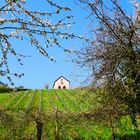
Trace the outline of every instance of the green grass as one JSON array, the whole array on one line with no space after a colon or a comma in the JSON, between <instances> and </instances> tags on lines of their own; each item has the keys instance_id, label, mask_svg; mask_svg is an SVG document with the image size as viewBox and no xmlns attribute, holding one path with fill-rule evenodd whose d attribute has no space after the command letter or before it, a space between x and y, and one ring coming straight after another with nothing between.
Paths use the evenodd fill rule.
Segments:
<instances>
[{"instance_id":1,"label":"green grass","mask_svg":"<svg viewBox=\"0 0 140 140\"><path fill-rule=\"evenodd\" d=\"M35 120L39 117L43 123L43 129L42 138L51 140L55 139L56 135L58 135L59 139L78 140L95 140L93 139L102 140L107 140L111 139L111 129L108 127L101 124L100 125L91 120L84 120L80 118L78 120L78 114L85 111L89 110L91 108L97 108L99 104L94 104L96 95L97 94L89 92L86 90L32 90L30 91L10 93L0 93L0 109L6 117L1 117L0 124L0 131L1 139L25 139L36 139L36 124ZM134 134L134 130L130 119L125 119L120 120L120 127L116 128L116 133L119 137L122 135L128 135Z\"/></svg>"}]
</instances>

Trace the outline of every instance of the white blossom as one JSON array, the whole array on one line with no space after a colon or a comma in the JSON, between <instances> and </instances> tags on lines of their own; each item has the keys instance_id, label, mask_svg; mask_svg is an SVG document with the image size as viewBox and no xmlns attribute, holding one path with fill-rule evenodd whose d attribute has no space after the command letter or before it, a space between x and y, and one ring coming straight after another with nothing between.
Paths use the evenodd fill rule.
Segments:
<instances>
[{"instance_id":1,"label":"white blossom","mask_svg":"<svg viewBox=\"0 0 140 140\"><path fill-rule=\"evenodd\" d=\"M64 37L64 35L62 35L59 37L63 39Z\"/></svg>"},{"instance_id":2,"label":"white blossom","mask_svg":"<svg viewBox=\"0 0 140 140\"><path fill-rule=\"evenodd\" d=\"M3 22L5 19L1 17L0 18L0 22Z\"/></svg>"},{"instance_id":3,"label":"white blossom","mask_svg":"<svg viewBox=\"0 0 140 140\"><path fill-rule=\"evenodd\" d=\"M23 3L25 3L27 1L25 0L19 0Z\"/></svg>"},{"instance_id":4,"label":"white blossom","mask_svg":"<svg viewBox=\"0 0 140 140\"><path fill-rule=\"evenodd\" d=\"M14 36L18 33L15 31L14 31L10 33L10 36Z\"/></svg>"},{"instance_id":5,"label":"white blossom","mask_svg":"<svg viewBox=\"0 0 140 140\"><path fill-rule=\"evenodd\" d=\"M71 26L71 24L69 22L67 26L69 29Z\"/></svg>"}]
</instances>

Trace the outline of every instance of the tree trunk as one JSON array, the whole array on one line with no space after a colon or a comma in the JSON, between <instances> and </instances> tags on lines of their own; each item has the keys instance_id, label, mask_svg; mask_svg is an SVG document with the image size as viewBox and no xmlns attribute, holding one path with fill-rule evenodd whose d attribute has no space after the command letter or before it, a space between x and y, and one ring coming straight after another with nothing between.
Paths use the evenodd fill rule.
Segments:
<instances>
[{"instance_id":1,"label":"tree trunk","mask_svg":"<svg viewBox=\"0 0 140 140\"><path fill-rule=\"evenodd\" d=\"M41 121L37 120L36 121L37 134L37 140L41 140L42 130L43 123Z\"/></svg>"},{"instance_id":2,"label":"tree trunk","mask_svg":"<svg viewBox=\"0 0 140 140\"><path fill-rule=\"evenodd\" d=\"M113 126L112 127L112 140L115 140L115 130Z\"/></svg>"},{"instance_id":3,"label":"tree trunk","mask_svg":"<svg viewBox=\"0 0 140 140\"><path fill-rule=\"evenodd\" d=\"M54 130L54 140L59 140L58 130L57 125L57 123Z\"/></svg>"},{"instance_id":4,"label":"tree trunk","mask_svg":"<svg viewBox=\"0 0 140 140\"><path fill-rule=\"evenodd\" d=\"M112 133L112 140L115 140L115 135L116 134Z\"/></svg>"},{"instance_id":5,"label":"tree trunk","mask_svg":"<svg viewBox=\"0 0 140 140\"><path fill-rule=\"evenodd\" d=\"M59 140L58 134L56 134L54 138L55 140Z\"/></svg>"}]
</instances>

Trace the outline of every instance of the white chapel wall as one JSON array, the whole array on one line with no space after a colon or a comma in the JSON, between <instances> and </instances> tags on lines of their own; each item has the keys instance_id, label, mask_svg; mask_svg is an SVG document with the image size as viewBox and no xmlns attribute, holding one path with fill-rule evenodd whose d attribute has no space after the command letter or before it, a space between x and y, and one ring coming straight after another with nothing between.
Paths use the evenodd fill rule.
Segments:
<instances>
[{"instance_id":1,"label":"white chapel wall","mask_svg":"<svg viewBox=\"0 0 140 140\"><path fill-rule=\"evenodd\" d=\"M69 89L70 87L69 82L65 79L62 77L58 79L54 84L54 89L58 89L59 85L61 88L62 89L63 89L65 85L66 89Z\"/></svg>"}]
</instances>

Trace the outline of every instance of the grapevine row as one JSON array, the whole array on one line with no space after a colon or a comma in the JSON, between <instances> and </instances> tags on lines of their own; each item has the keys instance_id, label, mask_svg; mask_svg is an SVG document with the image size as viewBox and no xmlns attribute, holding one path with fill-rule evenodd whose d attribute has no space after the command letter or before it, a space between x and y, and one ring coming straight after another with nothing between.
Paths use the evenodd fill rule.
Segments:
<instances>
[{"instance_id":1,"label":"grapevine row","mask_svg":"<svg viewBox=\"0 0 140 140\"><path fill-rule=\"evenodd\" d=\"M20 103L21 102L23 101L29 92L30 91L26 91L17 102L13 107L14 108L16 108Z\"/></svg>"},{"instance_id":2,"label":"grapevine row","mask_svg":"<svg viewBox=\"0 0 140 140\"><path fill-rule=\"evenodd\" d=\"M26 112L28 112L32 104L32 103L37 91L35 89L35 91L32 96L29 102L29 103L26 108Z\"/></svg>"},{"instance_id":3,"label":"grapevine row","mask_svg":"<svg viewBox=\"0 0 140 140\"><path fill-rule=\"evenodd\" d=\"M15 101L16 97L19 96L19 92L15 93L17 94L11 93L14 94L10 99L9 101L8 99L8 104L6 101L6 104L3 104L2 107L4 107L6 110L12 102Z\"/></svg>"},{"instance_id":4,"label":"grapevine row","mask_svg":"<svg viewBox=\"0 0 140 140\"><path fill-rule=\"evenodd\" d=\"M42 111L42 98L43 90L41 90L40 95L40 100L39 107L38 110L39 108L39 113L43 112Z\"/></svg>"}]
</instances>

